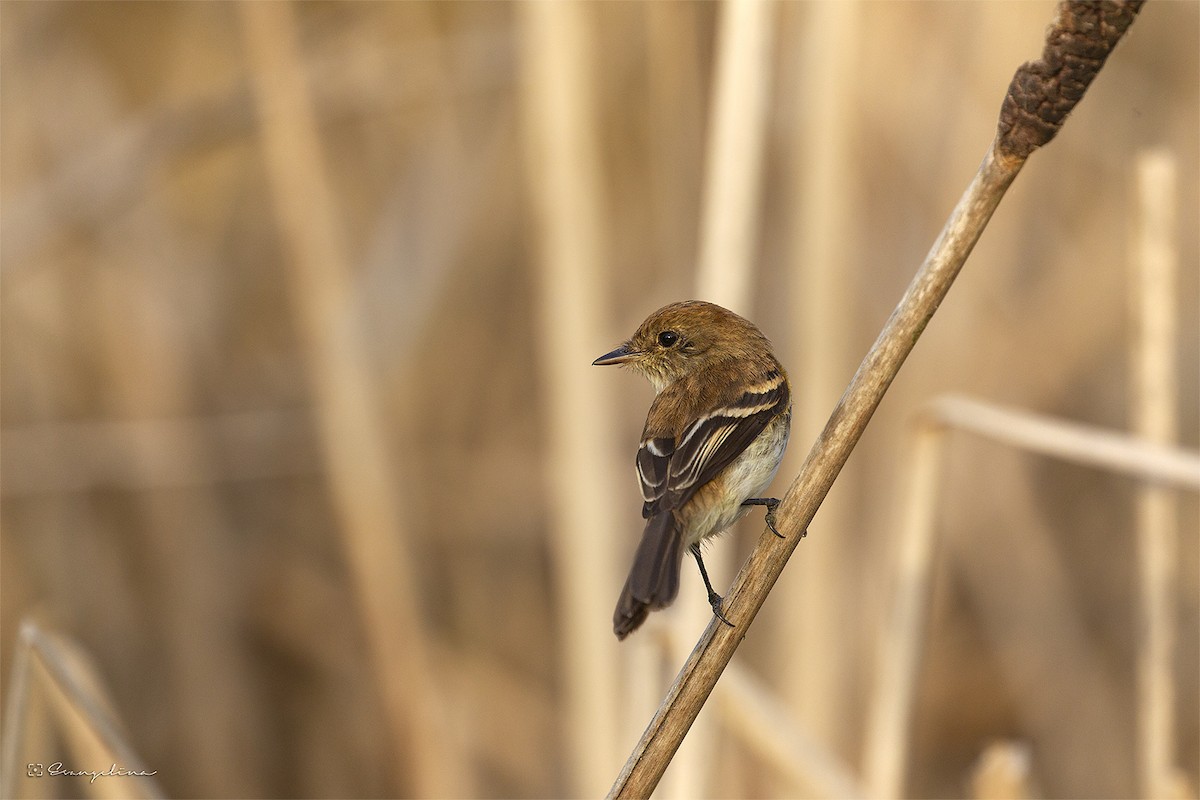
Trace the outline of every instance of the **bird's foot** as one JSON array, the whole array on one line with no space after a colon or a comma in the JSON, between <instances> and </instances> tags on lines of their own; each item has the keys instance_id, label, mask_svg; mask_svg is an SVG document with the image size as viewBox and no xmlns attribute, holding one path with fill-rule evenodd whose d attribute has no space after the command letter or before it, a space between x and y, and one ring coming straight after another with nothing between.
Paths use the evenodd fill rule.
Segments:
<instances>
[{"instance_id":1,"label":"bird's foot","mask_svg":"<svg viewBox=\"0 0 1200 800\"><path fill-rule=\"evenodd\" d=\"M722 604L723 600L722 596L713 591L709 591L708 595L708 599L714 614L721 622L730 627L735 627L734 624L727 619L722 612Z\"/></svg>"},{"instance_id":2,"label":"bird's foot","mask_svg":"<svg viewBox=\"0 0 1200 800\"><path fill-rule=\"evenodd\" d=\"M781 502L778 498L749 498L741 504L744 506L752 506L761 505L767 507L767 512L765 516L765 521L770 531L776 536L780 538L787 538L776 528L776 511Z\"/></svg>"}]
</instances>

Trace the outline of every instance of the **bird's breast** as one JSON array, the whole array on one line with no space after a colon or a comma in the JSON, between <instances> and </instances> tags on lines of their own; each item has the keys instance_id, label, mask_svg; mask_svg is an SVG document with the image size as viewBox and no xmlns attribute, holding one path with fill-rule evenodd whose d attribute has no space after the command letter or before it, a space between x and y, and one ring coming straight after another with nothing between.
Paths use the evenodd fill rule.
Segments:
<instances>
[{"instance_id":1,"label":"bird's breast","mask_svg":"<svg viewBox=\"0 0 1200 800\"><path fill-rule=\"evenodd\" d=\"M790 429L790 413L783 413L774 418L740 455L692 497L689 519L684 521L685 545L689 546L701 540L720 533L729 527L748 511L742 504L748 498L761 497L776 475L787 445Z\"/></svg>"}]
</instances>

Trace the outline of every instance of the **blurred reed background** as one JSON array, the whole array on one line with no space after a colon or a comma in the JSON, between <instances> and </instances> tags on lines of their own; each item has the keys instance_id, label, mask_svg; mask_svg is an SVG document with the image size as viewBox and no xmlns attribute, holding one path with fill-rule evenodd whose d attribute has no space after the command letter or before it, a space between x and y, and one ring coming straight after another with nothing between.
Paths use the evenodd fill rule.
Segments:
<instances>
[{"instance_id":1,"label":"blurred reed background","mask_svg":"<svg viewBox=\"0 0 1200 800\"><path fill-rule=\"evenodd\" d=\"M1055 4L1039 2L805 4L209 3L4 3L0 8L0 415L3 690L28 700L9 783L21 797L128 793L124 779L25 778L26 762L75 763L43 679L14 694L13 665L23 619L86 652L131 745L168 796L594 796L605 792L708 616L698 577L688 572L677 607L619 646L609 616L642 523L631 461L651 390L636 376L589 367L657 306L700 294L750 315L775 342L798 390L791 451L775 488L780 495L983 155L1013 69L1038 55ZM1195 452L1198 438L1200 7L1196 2L1150 2L1058 139L1031 159L896 383L734 661L729 692L751 686L842 783L821 784L873 795L868 727L897 568L913 415L945 391L1120 432L1135 429L1138 233L1146 227L1137 164L1152 149L1174 166L1150 221L1175 215L1165 238L1178 272L1149 318L1174 320L1164 357L1169 421L1149 433ZM1200 758L1200 559L1196 492L1166 495L1167 624L1175 635L1159 760L1168 783L1146 778L1138 665L1144 648L1139 482L952 433L939 472L929 607L902 762L907 796L1126 796L1195 792ZM773 763L735 721L749 701L719 688L659 794L764 797L821 793ZM762 527L758 514L716 547L724 587ZM1011 761L1017 788L995 789Z\"/></svg>"}]
</instances>

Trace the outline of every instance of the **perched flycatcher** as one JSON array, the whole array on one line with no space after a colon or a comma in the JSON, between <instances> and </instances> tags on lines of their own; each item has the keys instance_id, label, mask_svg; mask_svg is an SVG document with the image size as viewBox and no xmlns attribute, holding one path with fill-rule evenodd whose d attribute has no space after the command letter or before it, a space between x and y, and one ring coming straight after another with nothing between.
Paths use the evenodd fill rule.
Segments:
<instances>
[{"instance_id":1,"label":"perched flycatcher","mask_svg":"<svg viewBox=\"0 0 1200 800\"><path fill-rule=\"evenodd\" d=\"M614 631L621 640L641 625L650 611L670 606L677 594L682 561L686 550L696 558L715 615L729 625L721 610L721 598L712 588L700 553L700 541L725 531L754 505L766 505L768 526L774 531L774 510L780 501L759 496L769 486L778 469L789 437L791 413L790 390L786 373L773 354L770 343L755 325L727 309L707 302L689 301L669 305L651 314L624 344L592 362L597 365L622 364L646 376L658 392L649 410L636 461L647 523L614 614Z\"/></svg>"}]
</instances>

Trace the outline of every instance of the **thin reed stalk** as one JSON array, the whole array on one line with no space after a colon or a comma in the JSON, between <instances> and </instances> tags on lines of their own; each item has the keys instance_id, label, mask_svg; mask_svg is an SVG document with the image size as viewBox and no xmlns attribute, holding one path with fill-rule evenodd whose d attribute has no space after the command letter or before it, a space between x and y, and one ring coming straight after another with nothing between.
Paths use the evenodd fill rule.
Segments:
<instances>
[{"instance_id":1,"label":"thin reed stalk","mask_svg":"<svg viewBox=\"0 0 1200 800\"><path fill-rule=\"evenodd\" d=\"M577 796L592 796L602 790L617 758L616 646L608 625L617 575L611 533L618 527L608 498L618 495L614 438L607 426L607 381L590 365L602 336L597 298L603 296L602 195L590 63L589 7L574 3L527 3L519 6L525 46L521 67L528 179L538 222L538 321L536 339L545 372L542 387L548 423L544 466L550 504L550 526L561 642L560 657L564 678L564 723L570 792Z\"/></svg>"},{"instance_id":2,"label":"thin reed stalk","mask_svg":"<svg viewBox=\"0 0 1200 800\"><path fill-rule=\"evenodd\" d=\"M415 572L406 544L404 513L397 499L406 487L383 443L386 428L375 405L376 394L359 320L354 281L319 138L316 114L300 52L294 7L286 3L248 3L238 7L259 112L266 169L290 269L286 274L297 323L307 351L309 378L341 537L368 646L371 671L377 683L390 736L392 785L418 796L456 795L455 781L462 774L447 746L450 737L439 733L443 722L415 592Z\"/></svg>"},{"instance_id":3,"label":"thin reed stalk","mask_svg":"<svg viewBox=\"0 0 1200 800\"><path fill-rule=\"evenodd\" d=\"M728 0L722 4L717 35L718 48L705 159L705 178L695 296L750 315L758 224L773 43L772 30L776 7L766 0ZM715 727L709 722L696 727L679 753L677 767L672 773L669 796L684 800L709 794ZM688 630L700 629L711 617L711 611L704 603L681 604L679 614ZM707 561L714 575L729 574L734 550L728 547L711 551Z\"/></svg>"},{"instance_id":4,"label":"thin reed stalk","mask_svg":"<svg viewBox=\"0 0 1200 800\"><path fill-rule=\"evenodd\" d=\"M734 627L710 623L611 791L612 797L641 797L650 794L758 611L903 362L946 292L1024 160L1004 158L991 151L952 215L950 222L860 367L788 491L777 513L777 527L785 537L781 540L766 532L739 574L726 599L727 614Z\"/></svg>"},{"instance_id":5,"label":"thin reed stalk","mask_svg":"<svg viewBox=\"0 0 1200 800\"><path fill-rule=\"evenodd\" d=\"M932 567L936 544L935 519L946 431L966 432L1025 451L1077 464L1126 474L1145 481L1200 490L1200 455L1104 429L999 406L957 396L943 396L928 404L916 418L903 507L900 517L899 550L887 621L882 625L874 692L869 712L864 753L866 783L873 798L904 797L907 758L911 749L909 735L932 586Z\"/></svg>"},{"instance_id":6,"label":"thin reed stalk","mask_svg":"<svg viewBox=\"0 0 1200 800\"><path fill-rule=\"evenodd\" d=\"M697 280L697 296L746 314L751 304L751 263L755 251L770 76L774 4L765 0L728 0L722 5L718 33L718 51L705 164L705 180Z\"/></svg>"},{"instance_id":7,"label":"thin reed stalk","mask_svg":"<svg viewBox=\"0 0 1200 800\"><path fill-rule=\"evenodd\" d=\"M1027 451L1082 465L1128 474L1141 480L1193 490L1200 490L1200 454L1174 446L1155 443L1136 436L1102 428L947 394L932 401L923 413L929 424L968 432Z\"/></svg>"},{"instance_id":8,"label":"thin reed stalk","mask_svg":"<svg viewBox=\"0 0 1200 800\"><path fill-rule=\"evenodd\" d=\"M909 287L855 375L782 502L777 526L786 538L778 539L765 530L727 597L728 616L734 627L711 621L611 789L610 797L646 797L652 792L808 526L891 383L947 292L1005 193L1031 153L1053 138L1118 40L1132 22L1141 3L1107 4L1063 3L1048 36L1043 58L1019 68L1002 105L997 135L982 164Z\"/></svg>"},{"instance_id":9,"label":"thin reed stalk","mask_svg":"<svg viewBox=\"0 0 1200 800\"><path fill-rule=\"evenodd\" d=\"M0 797L17 797L16 776L46 779L63 779L45 772L49 764L21 765L21 745L30 715L31 694L37 687L45 690L59 728L63 733L78 764L96 765L85 768L100 773L112 770L112 774L77 778L88 783L90 791L101 797L166 797L155 776L157 770L148 768L132 747L112 709L102 680L84 651L69 639L48 633L31 620L24 620L17 640L4 723L3 761L0 765Z\"/></svg>"},{"instance_id":10,"label":"thin reed stalk","mask_svg":"<svg viewBox=\"0 0 1200 800\"><path fill-rule=\"evenodd\" d=\"M752 751L788 781L787 792L809 797L838 798L858 798L866 796L856 778L840 760L800 725L781 707L775 694L745 671L734 665L729 668L715 688L714 700L728 729L740 737Z\"/></svg>"},{"instance_id":11,"label":"thin reed stalk","mask_svg":"<svg viewBox=\"0 0 1200 800\"><path fill-rule=\"evenodd\" d=\"M1176 348L1177 220L1176 162L1170 152L1146 152L1136 161L1138 206L1132 299L1133 310L1132 364L1133 430L1148 441L1169 446L1178 437L1177 381L1174 366ZM1142 486L1136 501L1140 600L1137 631L1138 756L1137 773L1143 798L1173 797L1176 782L1174 657L1176 616L1178 532L1177 502L1173 492L1164 486Z\"/></svg>"},{"instance_id":12,"label":"thin reed stalk","mask_svg":"<svg viewBox=\"0 0 1200 800\"><path fill-rule=\"evenodd\" d=\"M797 310L790 333L794 397L793 435L822 428L831 399L837 396L854 355L848 348L847 302L855 239L851 192L856 166L850 152L860 31L860 2L804 4L802 20L806 31L792 68L806 102L797 104L798 139L792 177L796 199L796 226L792 240L790 306ZM786 682L780 687L788 702L815 737L835 748L845 744L852 727L845 725L853 678L854 646L831 648L829 642L844 641L850 613L842 599L848 587L842 572L849 561L850 492L843 475L840 493L828 498L821 508L821 539L796 566L800 573L778 587L784 607L827 609L825 614L783 615L773 636L777 669L804 663L806 679ZM798 465L803 453L796 447L784 467Z\"/></svg>"},{"instance_id":13,"label":"thin reed stalk","mask_svg":"<svg viewBox=\"0 0 1200 800\"><path fill-rule=\"evenodd\" d=\"M942 430L939 426L924 424L916 429L905 478L907 485L903 494L904 507L899 519L898 552L895 561L895 578L885 623L881 626L873 701L868 712L866 739L864 747L864 778L871 797L886 800L903 797L909 747L910 722L932 587L932 574L935 546L935 518L943 457Z\"/></svg>"}]
</instances>

